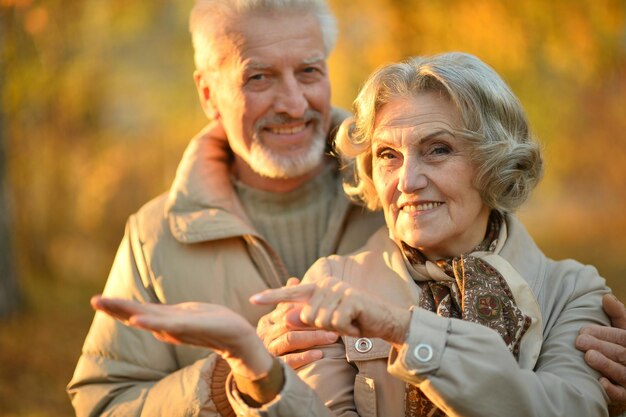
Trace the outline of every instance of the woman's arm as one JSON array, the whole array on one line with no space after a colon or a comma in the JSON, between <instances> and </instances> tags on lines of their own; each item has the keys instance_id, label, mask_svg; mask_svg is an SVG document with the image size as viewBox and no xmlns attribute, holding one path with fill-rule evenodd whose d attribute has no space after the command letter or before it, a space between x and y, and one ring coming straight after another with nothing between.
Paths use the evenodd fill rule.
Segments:
<instances>
[{"instance_id":1,"label":"woman's arm","mask_svg":"<svg viewBox=\"0 0 626 417\"><path fill-rule=\"evenodd\" d=\"M605 286L593 268L585 268L576 275L576 271L570 274L569 287L560 289L550 312L543 347L534 370L521 369L499 334L484 326L470 322L440 317L430 311L415 309L406 328L410 330L404 339L396 338L404 322L402 313L397 314L393 306L385 306L375 297L329 278L297 287L266 291L256 296L255 303L273 303L287 300L305 303L300 318L306 324L355 336L381 337L396 346L390 359L389 372L405 381L419 386L433 402L451 416L542 416L606 416L607 410L604 395L594 373L587 367L580 352L575 349L574 340L579 328L586 324L605 324L606 318L599 307Z\"/></svg>"}]
</instances>

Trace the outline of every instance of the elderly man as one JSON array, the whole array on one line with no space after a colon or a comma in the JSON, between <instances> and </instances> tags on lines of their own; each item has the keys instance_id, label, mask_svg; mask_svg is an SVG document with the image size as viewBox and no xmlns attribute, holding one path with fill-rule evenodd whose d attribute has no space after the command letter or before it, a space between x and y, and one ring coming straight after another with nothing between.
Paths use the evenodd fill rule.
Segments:
<instances>
[{"instance_id":1,"label":"elderly man","mask_svg":"<svg viewBox=\"0 0 626 417\"><path fill-rule=\"evenodd\" d=\"M285 285L289 276L300 276L320 256L354 251L383 223L381 215L369 213L348 201L341 192L336 161L324 154L333 116L326 59L334 44L336 31L333 17L322 0L261 1L247 0L198 0L191 14L190 25L195 51L195 79L201 104L212 123L188 145L170 192L151 201L130 219L103 294L145 302L168 303L199 301L222 304L243 315L251 324L259 322L259 331L270 351L295 368L320 357L321 351L298 354L297 349L333 342L337 336L323 332L290 331L282 319L288 306L281 306L274 312L248 303L249 296L262 290ZM78 415L216 416L232 414L223 385L229 371L224 361L206 349L170 345L155 339L150 333L127 327L106 315L97 312L68 391ZM602 341L587 337L588 347L607 352Z\"/></svg>"},{"instance_id":2,"label":"elderly man","mask_svg":"<svg viewBox=\"0 0 626 417\"><path fill-rule=\"evenodd\" d=\"M197 70L194 75L203 109L213 123L193 140L186 151L169 194L154 199L129 219L126 231L103 294L147 302L172 303L193 300L222 304L241 314L254 324L270 310L249 305L248 297L263 289L284 286L289 276L301 276L319 256L355 251L383 223L381 217L351 203L341 191L336 160L324 155L331 121L330 88L326 61L336 36L335 22L323 1L246 1L198 0L190 19ZM98 312L89 332L72 381L68 388L77 415L142 415L153 416L228 415L224 381L229 369L210 351L162 343L146 332L133 330ZM336 340L336 336L325 332L309 333L307 340L280 338L284 330L268 331L267 339L275 354L283 353L282 341L287 340L291 350L300 343L325 344ZM315 353L306 357L291 357L293 365L316 358ZM209 134L217 131L221 125L228 143ZM265 319L270 326L276 314Z\"/></svg>"}]
</instances>

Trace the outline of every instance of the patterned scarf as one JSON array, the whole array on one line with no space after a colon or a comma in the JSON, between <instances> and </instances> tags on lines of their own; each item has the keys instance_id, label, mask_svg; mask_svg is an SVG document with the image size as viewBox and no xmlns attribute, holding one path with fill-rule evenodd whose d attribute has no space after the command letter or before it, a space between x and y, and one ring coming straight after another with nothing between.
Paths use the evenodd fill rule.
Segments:
<instances>
[{"instance_id":1,"label":"patterned scarf","mask_svg":"<svg viewBox=\"0 0 626 417\"><path fill-rule=\"evenodd\" d=\"M418 306L436 313L440 316L460 319L484 325L498 332L515 358L518 359L521 340L531 323L531 318L525 315L516 305L511 291L505 280L498 271L479 258L469 254L433 263L427 260L421 252L404 244L403 251L407 259L417 274L416 281L421 290ZM405 402L405 417L446 417L445 413L434 405L417 386L407 383ZM495 210L491 212L485 238L472 252L494 252L504 217Z\"/></svg>"}]
</instances>

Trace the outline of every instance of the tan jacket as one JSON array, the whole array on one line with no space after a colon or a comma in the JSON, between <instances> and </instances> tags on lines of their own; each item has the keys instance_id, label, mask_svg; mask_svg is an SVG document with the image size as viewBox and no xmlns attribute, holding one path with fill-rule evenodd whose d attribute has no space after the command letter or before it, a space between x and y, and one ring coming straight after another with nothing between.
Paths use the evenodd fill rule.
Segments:
<instances>
[{"instance_id":1,"label":"tan jacket","mask_svg":"<svg viewBox=\"0 0 626 417\"><path fill-rule=\"evenodd\" d=\"M241 314L253 324L269 309L248 304L249 296L264 289L281 286L287 278L283 264L269 245L252 227L232 187L229 172L230 155L225 144L202 133L191 142L184 155L169 195L161 196L150 202L130 218L104 291L104 295L133 299L143 302L174 303L196 301L222 304ZM127 327L101 313L96 314L68 390L77 416L217 416L211 390L213 382L223 397L214 400L226 402L223 382L213 380L216 356L208 350L187 346L175 346L158 341L148 332ZM371 214L352 204L339 191L326 234L320 245L320 254L350 253L362 246L369 236L383 224L382 216Z\"/></svg>"},{"instance_id":2,"label":"tan jacket","mask_svg":"<svg viewBox=\"0 0 626 417\"><path fill-rule=\"evenodd\" d=\"M593 267L585 266L571 260L556 262L545 257L518 221L509 216L495 253L479 255L501 273L511 288L518 306L534 321L522 341L520 361L516 362L499 335L490 329L475 323L440 317L429 311L414 308L407 342L398 353L383 340L371 339L372 344L350 337L325 349L324 358L296 373L286 368L286 384L280 395L260 410L248 408L231 387L229 398L237 412L243 415L284 416L319 416L404 417L405 382L416 384L449 416L553 417L599 417L608 415L603 391L597 380L598 375L584 363L583 354L573 346L580 326L587 324L609 324L601 308L601 296L607 292L604 281ZM350 282L406 308L416 304L419 290L408 272L401 253L383 228L371 238L364 249L351 256L335 256L319 260L305 276L306 282L330 274ZM428 358L423 348L417 357L414 350L420 345L432 348L432 357ZM314 388L314 392L302 380Z\"/></svg>"}]
</instances>

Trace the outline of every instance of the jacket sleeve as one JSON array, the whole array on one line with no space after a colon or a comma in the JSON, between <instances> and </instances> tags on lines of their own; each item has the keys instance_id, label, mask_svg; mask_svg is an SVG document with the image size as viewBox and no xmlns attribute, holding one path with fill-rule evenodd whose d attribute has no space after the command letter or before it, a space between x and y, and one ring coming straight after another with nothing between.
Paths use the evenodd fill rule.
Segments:
<instances>
[{"instance_id":1,"label":"jacket sleeve","mask_svg":"<svg viewBox=\"0 0 626 417\"><path fill-rule=\"evenodd\" d=\"M607 292L603 281L590 266L568 274L572 278L567 285L561 282L554 290L559 292L550 303L549 311L545 311L544 340L539 357L534 369L521 369L499 335L490 329L475 323L441 317L421 309L414 309L407 341L400 351L392 351L388 369L390 373L410 383L416 384L432 401L450 416L509 416L513 417L608 416L605 395L597 380L598 374L585 364L582 353L574 348L575 338L581 326L587 324L608 325L608 321L601 308L601 296Z\"/></svg>"},{"instance_id":2,"label":"jacket sleeve","mask_svg":"<svg viewBox=\"0 0 626 417\"><path fill-rule=\"evenodd\" d=\"M246 405L239 395L234 384L230 381L226 387L230 402L237 415L254 416L283 417L297 416L301 417L323 417L327 416L350 417L358 416L354 400L354 386L357 369L347 361L345 346L340 338L339 341L329 345L315 347L323 351L323 358L300 368L296 372L283 364L285 383L281 392L275 399L259 408L252 408ZM306 283L331 273L327 261L323 258L314 263L301 282Z\"/></svg>"},{"instance_id":3,"label":"jacket sleeve","mask_svg":"<svg viewBox=\"0 0 626 417\"><path fill-rule=\"evenodd\" d=\"M186 367L179 369L174 346L156 340L150 332L129 327L101 312L96 312L93 322L87 337L73 377L68 386L68 391L77 416L217 416L219 407L229 407L224 389L224 382L229 369L215 365L219 356L212 354ZM118 297L144 302L159 302L149 283L148 272L133 225L135 218L131 217L103 293L105 296ZM211 392L212 386L216 389L212 399Z\"/></svg>"},{"instance_id":4,"label":"jacket sleeve","mask_svg":"<svg viewBox=\"0 0 626 417\"><path fill-rule=\"evenodd\" d=\"M323 358L311 364L301 368L296 372L283 363L285 382L282 390L275 399L259 408L250 407L242 400L233 381L232 375L228 377L226 386L228 398L236 415L262 417L289 417L293 416L306 417L351 417L358 416L354 405L353 396L355 371L345 358L345 348L341 342L320 348L325 352Z\"/></svg>"}]
</instances>

